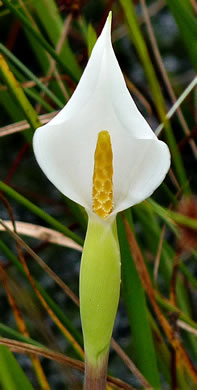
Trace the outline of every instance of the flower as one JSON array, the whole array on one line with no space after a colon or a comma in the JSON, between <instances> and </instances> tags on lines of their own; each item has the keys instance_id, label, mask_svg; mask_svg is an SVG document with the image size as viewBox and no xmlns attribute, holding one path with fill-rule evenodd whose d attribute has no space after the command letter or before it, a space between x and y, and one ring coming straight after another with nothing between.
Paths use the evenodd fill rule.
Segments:
<instances>
[{"instance_id":1,"label":"flower","mask_svg":"<svg viewBox=\"0 0 197 390\"><path fill-rule=\"evenodd\" d=\"M170 155L167 145L163 142L158 140L149 126L138 110L128 91L122 74L114 53L111 42L111 15L109 15L103 30L94 47L89 61L78 85L73 95L67 104L55 118L35 132L33 143L34 150L38 163L51 182L65 195L74 201L85 207L89 217L88 227L82 257L80 272L80 309L84 339L84 343L86 359L86 380L85 389L95 388L95 381L100 381L99 389L105 388L107 361L111 337L120 294L120 254L115 217L118 212L136 204L150 196L163 180L170 166Z\"/></svg>"},{"instance_id":2,"label":"flower","mask_svg":"<svg viewBox=\"0 0 197 390\"><path fill-rule=\"evenodd\" d=\"M91 56L78 85L67 105L47 124L39 128L35 133L33 141L34 150L38 163L50 181L65 195L86 208L88 214L93 212L93 205L92 192L94 168L94 157L98 136L101 131L107 131L110 136L113 155L113 207L109 216L114 216L119 212L142 201L151 195L164 179L170 165L170 155L167 145L163 142L158 140L148 124L138 110L128 91L121 71L114 53L111 42L111 16L109 16L101 34L94 47Z\"/></svg>"}]
</instances>

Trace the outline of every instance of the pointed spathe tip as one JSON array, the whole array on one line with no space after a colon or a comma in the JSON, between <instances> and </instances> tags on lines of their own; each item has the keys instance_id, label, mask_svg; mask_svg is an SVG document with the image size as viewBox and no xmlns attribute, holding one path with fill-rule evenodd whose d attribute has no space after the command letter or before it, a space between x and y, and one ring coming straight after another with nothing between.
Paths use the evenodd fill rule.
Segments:
<instances>
[{"instance_id":1,"label":"pointed spathe tip","mask_svg":"<svg viewBox=\"0 0 197 390\"><path fill-rule=\"evenodd\" d=\"M108 19L109 22L111 26L112 18L112 11L110 11L108 15L107 21Z\"/></svg>"},{"instance_id":2,"label":"pointed spathe tip","mask_svg":"<svg viewBox=\"0 0 197 390\"><path fill-rule=\"evenodd\" d=\"M111 42L111 32L112 16L112 11L110 11L107 18L101 34L102 36L106 36L105 37L110 39Z\"/></svg>"}]
</instances>

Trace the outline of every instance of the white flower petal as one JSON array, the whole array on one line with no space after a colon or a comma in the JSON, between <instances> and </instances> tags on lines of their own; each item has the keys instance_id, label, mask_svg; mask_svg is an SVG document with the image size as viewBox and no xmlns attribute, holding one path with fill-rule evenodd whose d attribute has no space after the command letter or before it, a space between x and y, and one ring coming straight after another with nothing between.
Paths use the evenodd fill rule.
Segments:
<instances>
[{"instance_id":1,"label":"white flower petal","mask_svg":"<svg viewBox=\"0 0 197 390\"><path fill-rule=\"evenodd\" d=\"M111 14L107 20L101 34L94 47L90 58L77 87L70 100L57 116L50 121L49 125L60 124L76 115L79 115L81 110L88 106L90 111L93 101L99 98L100 109L103 113L103 115L107 115L109 105L112 105L113 110L125 129L135 137L140 138L156 138L150 127L138 110L128 90L123 76L115 55L111 42ZM99 106L95 108L99 110Z\"/></svg>"},{"instance_id":2,"label":"white flower petal","mask_svg":"<svg viewBox=\"0 0 197 390\"><path fill-rule=\"evenodd\" d=\"M76 202L87 208L91 207L91 194L93 170L94 150L95 144L90 137L88 144L86 137L82 138L80 133L81 127L76 128L72 122L68 121L64 126L60 125L50 126L44 126L35 133L34 140L34 150L38 163L48 178L58 189L58 190L71 199Z\"/></svg>"},{"instance_id":3,"label":"white flower petal","mask_svg":"<svg viewBox=\"0 0 197 390\"><path fill-rule=\"evenodd\" d=\"M92 52L91 56L82 75L77 87L69 101L66 105L55 118L50 121L50 125L63 123L64 121L69 119L77 114L83 107L91 102L93 98L100 76L103 72L102 71L102 62L105 57L107 49L113 50L111 46L111 17L108 17L104 27L100 36L97 40ZM104 73L105 75L105 68Z\"/></svg>"},{"instance_id":4,"label":"white flower petal","mask_svg":"<svg viewBox=\"0 0 197 390\"><path fill-rule=\"evenodd\" d=\"M38 129L34 136L33 144L36 157L40 166L49 179L63 194L91 211L92 207L92 186L94 163L94 155L98 134L101 130L107 130L110 134L112 143L114 172L114 213L140 202L151 195L164 178L169 168L170 160L168 147L162 142L158 141L148 124L139 112L129 93L111 45L110 28L110 22L108 18L101 35L94 47L91 57L75 92L68 103L58 115L46 125Z\"/></svg>"},{"instance_id":5,"label":"white flower petal","mask_svg":"<svg viewBox=\"0 0 197 390\"><path fill-rule=\"evenodd\" d=\"M167 145L161 141L150 139L135 139L128 137L124 137L124 141L117 143L112 141L114 153L114 206L115 212L118 212L139 203L149 197L161 183L163 181L170 166L170 154Z\"/></svg>"}]
</instances>

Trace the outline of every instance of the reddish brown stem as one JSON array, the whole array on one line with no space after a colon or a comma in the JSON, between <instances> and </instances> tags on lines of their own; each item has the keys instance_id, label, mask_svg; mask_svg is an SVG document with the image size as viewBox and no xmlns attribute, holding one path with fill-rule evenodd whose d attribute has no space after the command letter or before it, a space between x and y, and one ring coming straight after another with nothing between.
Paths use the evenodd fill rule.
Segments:
<instances>
[{"instance_id":1,"label":"reddish brown stem","mask_svg":"<svg viewBox=\"0 0 197 390\"><path fill-rule=\"evenodd\" d=\"M105 390L106 388L107 371L108 365L108 353L107 356L101 360L98 360L95 364L91 364L86 358L85 367L85 377L84 390Z\"/></svg>"}]
</instances>

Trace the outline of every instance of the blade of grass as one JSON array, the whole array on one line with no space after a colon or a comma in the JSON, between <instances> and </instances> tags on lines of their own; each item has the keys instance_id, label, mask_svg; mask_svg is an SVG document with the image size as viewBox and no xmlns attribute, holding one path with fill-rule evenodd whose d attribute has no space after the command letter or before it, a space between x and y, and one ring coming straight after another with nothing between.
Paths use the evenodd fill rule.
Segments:
<instances>
[{"instance_id":1,"label":"blade of grass","mask_svg":"<svg viewBox=\"0 0 197 390\"><path fill-rule=\"evenodd\" d=\"M171 227L175 224L180 224L180 225L188 227L192 229L197 230L197 220L193 218L185 216L185 215L179 213L165 208L161 206L156 202L152 199L149 199L147 202L162 219Z\"/></svg>"},{"instance_id":2,"label":"blade of grass","mask_svg":"<svg viewBox=\"0 0 197 390\"><path fill-rule=\"evenodd\" d=\"M4 338L0 339L0 345L3 346L8 346L10 350L11 350L18 353L26 354L30 352L40 356L42 356L49 359L54 360L60 363L76 369L80 371L84 371L84 363L66 356L60 353L44 348L32 346L29 344L18 342ZM132 386L121 380L120 379L109 376L107 376L107 380L110 386L111 385L116 387L115 388L119 389L132 390L136 390Z\"/></svg>"},{"instance_id":3,"label":"blade of grass","mask_svg":"<svg viewBox=\"0 0 197 390\"><path fill-rule=\"evenodd\" d=\"M56 52L53 47L49 44L43 36L34 29L31 23L24 14L15 7L10 0L2 0L3 2L8 8L21 22L24 26L34 37L43 47L57 62L67 73L74 81L78 81L78 78L75 73L71 70L69 70L66 61L61 58Z\"/></svg>"},{"instance_id":4,"label":"blade of grass","mask_svg":"<svg viewBox=\"0 0 197 390\"><path fill-rule=\"evenodd\" d=\"M9 279L8 275L3 267L0 264L1 281L7 295L8 300L12 309L18 328L23 335L27 337L29 337L29 333L24 320L21 312L17 304L11 291L11 289L9 285ZM42 367L38 357L34 355L30 354L29 356L32 362L34 368L35 374L37 378L41 388L41 390L50 390L50 387L45 374Z\"/></svg>"},{"instance_id":5,"label":"blade of grass","mask_svg":"<svg viewBox=\"0 0 197 390\"><path fill-rule=\"evenodd\" d=\"M81 246L77 244L72 240L61 233L49 228L35 224L19 221L15 221L16 229L17 233L21 235L37 238L37 239L42 240L55 244L64 246L68 248L74 249L81 252L82 248ZM7 227L13 231L13 225L11 221L12 220L4 220L4 222ZM0 231L5 230L3 226L1 224L0 227Z\"/></svg>"},{"instance_id":6,"label":"blade of grass","mask_svg":"<svg viewBox=\"0 0 197 390\"><path fill-rule=\"evenodd\" d=\"M43 345L35 340L31 339L33 338L27 337L25 336L18 331L2 323L0 323L0 333L16 340L31 344L43 348L41 347L45 347Z\"/></svg>"},{"instance_id":7,"label":"blade of grass","mask_svg":"<svg viewBox=\"0 0 197 390\"><path fill-rule=\"evenodd\" d=\"M31 384L23 371L17 362L11 351L6 346L0 345L0 382L4 390L17 390L22 389L29 390L33 390L33 388Z\"/></svg>"},{"instance_id":8,"label":"blade of grass","mask_svg":"<svg viewBox=\"0 0 197 390\"><path fill-rule=\"evenodd\" d=\"M159 136L164 126L166 120L171 118L174 114L178 108L182 103L195 87L197 84L197 75L191 82L188 86L183 92L177 100L175 104L174 104L168 112L165 118L165 119L164 123L161 123L157 128L155 132L156 135Z\"/></svg>"},{"instance_id":9,"label":"blade of grass","mask_svg":"<svg viewBox=\"0 0 197 390\"><path fill-rule=\"evenodd\" d=\"M71 297L72 297L72 299L76 304L75 297L70 289L61 279L42 259L26 244L26 242L22 240L20 236L19 237L15 230L13 232L0 218L0 224L5 228L8 233L16 242L16 244L25 249L28 254L33 258L46 273L60 286L65 293Z\"/></svg>"},{"instance_id":10,"label":"blade of grass","mask_svg":"<svg viewBox=\"0 0 197 390\"><path fill-rule=\"evenodd\" d=\"M151 43L155 58L158 64L162 77L167 89L171 99L172 103L175 104L176 102L176 96L172 87L166 70L160 53L154 33L152 28L151 21L149 16L148 9L146 4L146 0L140 0L145 21L146 24L149 37ZM189 136L190 135L190 131L180 108L178 106L177 111L177 115L180 123L183 129L185 134ZM190 145L194 155L196 159L197 157L197 148L195 143L194 140L190 140Z\"/></svg>"},{"instance_id":11,"label":"blade of grass","mask_svg":"<svg viewBox=\"0 0 197 390\"><path fill-rule=\"evenodd\" d=\"M19 83L19 86L23 89L24 93L32 99L39 103L47 112L52 112L54 109L47 101L43 99L39 92L38 93L36 88L26 88L23 86L23 82L24 84L33 81L26 81L26 80L23 75L18 69L11 61L9 64L9 67L11 71L15 76L15 77ZM14 121L16 120L14 116Z\"/></svg>"},{"instance_id":12,"label":"blade of grass","mask_svg":"<svg viewBox=\"0 0 197 390\"><path fill-rule=\"evenodd\" d=\"M43 296L40 292L29 270L29 268L26 261L20 246L19 248L18 246L18 251L20 259L21 262L28 279L35 293L48 314L60 330L65 337L70 343L79 356L83 359L84 358L84 354L83 350L79 344L75 339L72 334L62 323L53 311L50 306L46 301Z\"/></svg>"},{"instance_id":13,"label":"blade of grass","mask_svg":"<svg viewBox=\"0 0 197 390\"><path fill-rule=\"evenodd\" d=\"M14 123L0 128L0 137L2 137L6 135L14 134L14 133L23 131L29 129L29 123L25 120L20 120L21 118L20 116L19 122ZM54 117L57 113L56 111L54 112L40 115L39 118L42 123L43 124L48 123L48 121ZM9 101L8 96L6 95L4 95L6 102ZM3 91L2 93L1 91L0 98L3 93L6 93L6 91ZM10 115L12 118L12 116L10 111Z\"/></svg>"},{"instance_id":14,"label":"blade of grass","mask_svg":"<svg viewBox=\"0 0 197 390\"><path fill-rule=\"evenodd\" d=\"M87 36L88 42L87 41L88 45L88 57L90 57L92 50L95 44L97 39L97 35L96 32L91 24L89 24L88 27L88 38Z\"/></svg>"},{"instance_id":15,"label":"blade of grass","mask_svg":"<svg viewBox=\"0 0 197 390\"><path fill-rule=\"evenodd\" d=\"M195 276L193 276L193 275L188 269L184 263L180 263L179 267L184 276L185 276L193 288L197 290L197 280Z\"/></svg>"},{"instance_id":16,"label":"blade of grass","mask_svg":"<svg viewBox=\"0 0 197 390\"><path fill-rule=\"evenodd\" d=\"M55 91L56 91L58 86L61 91L59 92L63 95L63 99L64 103L68 101L70 96L70 92L68 86L64 83L66 82L63 83L61 76L58 71L55 60L51 59L50 60L50 65L47 74L47 76L50 80L52 75L54 74L54 76L57 82L57 87L55 84ZM72 16L70 13L65 20L64 23L62 31L58 42L56 46L56 50L57 54L60 54L63 45L66 39L66 38L70 24L72 20ZM40 112L40 108L41 107L37 106L37 112ZM49 84L49 80L46 85L48 86ZM44 97L44 93L42 93L42 97Z\"/></svg>"},{"instance_id":17,"label":"blade of grass","mask_svg":"<svg viewBox=\"0 0 197 390\"><path fill-rule=\"evenodd\" d=\"M0 44L0 51L10 59L29 79L34 81L37 86L43 91L44 91L47 96L56 104L58 108L63 108L64 105L63 104L50 89L35 76L32 71L29 70L17 57L13 54L1 43Z\"/></svg>"},{"instance_id":18,"label":"blade of grass","mask_svg":"<svg viewBox=\"0 0 197 390\"><path fill-rule=\"evenodd\" d=\"M158 330L156 324L151 321L151 327L152 327L155 340L155 344L157 345L157 349L159 352L158 357L161 369L166 379L169 379L169 373L170 361L169 352L168 352L163 340L158 332ZM185 390L185 381L181 374L181 370L178 370L178 376L181 388L181 389ZM133 288L133 284L135 286L136 282L135 273L134 275L134 281L128 283L128 288L132 289L131 290L132 292ZM138 302L134 297L133 299L133 305L136 305L136 302ZM150 224L152 227L152 220L151 222L149 217L148 222L150 227ZM133 321L135 326L138 327L135 323L135 317L133 317ZM153 231L151 232L151 239L154 235ZM139 280L139 277L137 273L137 277ZM123 284L124 282L124 276L123 278ZM126 240L127 244L128 246L128 242ZM129 278L126 273L127 278L128 277L129 280ZM129 304L130 302L132 303L129 299ZM149 316L149 321L150 319L150 314ZM135 331L138 332L138 329ZM142 331L143 333L143 328Z\"/></svg>"},{"instance_id":19,"label":"blade of grass","mask_svg":"<svg viewBox=\"0 0 197 390\"><path fill-rule=\"evenodd\" d=\"M134 364L129 358L118 344L112 338L112 344L113 348L127 366L132 373L134 374L147 390L152 389L152 387L148 384L147 380L146 380L135 366ZM81 346L82 342L81 337L74 327L72 329L66 316L42 288L37 281L36 284L37 287L44 297L47 302L64 325L65 324L71 330L76 339ZM27 277L23 268L18 260L11 250L8 248L2 240L0 240L0 249L5 256L16 266L18 270L25 278ZM0 323L0 331L5 332L5 334L12 335L10 336L15 338L19 337L16 333L15 337L15 331L12 330ZM76 295L74 300L75 304L79 305L78 297L77 299ZM73 300L73 294L68 296ZM23 341L27 341L22 339L21 339ZM31 344L38 345L34 343Z\"/></svg>"},{"instance_id":20,"label":"blade of grass","mask_svg":"<svg viewBox=\"0 0 197 390\"><path fill-rule=\"evenodd\" d=\"M137 269L142 283L149 298L153 308L162 328L168 339L178 358L177 363L177 369L181 369L182 366L184 366L192 380L195 385L197 384L197 370L188 354L183 347L180 341L177 337L174 330L164 316L159 307L156 301L155 294L152 285L151 280L144 262L142 254L135 237L127 220L124 217L124 222L128 239L130 250L133 255L135 263Z\"/></svg>"},{"instance_id":21,"label":"blade of grass","mask_svg":"<svg viewBox=\"0 0 197 390\"><path fill-rule=\"evenodd\" d=\"M135 46L137 52L142 63L147 79L149 83L155 105L158 112L159 117L162 122L165 121L166 113L166 107L159 83L155 74L155 72L144 40L134 8L133 1L127 0L119 0L120 3L124 12L124 14L128 24L130 36ZM173 161L176 171L179 180L183 189L183 191L188 192L189 190L187 176L183 164L181 156L178 149L174 135L170 126L169 122L165 122L165 132L171 152L173 157Z\"/></svg>"},{"instance_id":22,"label":"blade of grass","mask_svg":"<svg viewBox=\"0 0 197 390\"><path fill-rule=\"evenodd\" d=\"M182 311L178 308L170 303L167 299L162 297L156 290L155 292L155 296L158 303L161 308L166 310L166 312L169 312L177 314L178 318L190 326L194 329L197 330L197 323L190 318Z\"/></svg>"},{"instance_id":23,"label":"blade of grass","mask_svg":"<svg viewBox=\"0 0 197 390\"><path fill-rule=\"evenodd\" d=\"M68 198L64 196L63 195L63 199L71 211L73 215L80 224L80 225L85 233L87 229L88 220L88 217L86 212L84 208L78 204Z\"/></svg>"},{"instance_id":24,"label":"blade of grass","mask_svg":"<svg viewBox=\"0 0 197 390\"><path fill-rule=\"evenodd\" d=\"M41 126L41 123L35 111L29 101L26 97L22 89L23 88L20 88L18 83L14 76L11 72L5 60L1 54L0 55L0 71L12 94L15 99L23 110L24 114L31 126L34 131L37 127ZM33 133L31 132L28 137L29 139L31 138Z\"/></svg>"},{"instance_id":25,"label":"blade of grass","mask_svg":"<svg viewBox=\"0 0 197 390\"><path fill-rule=\"evenodd\" d=\"M35 90L27 88L24 88L24 91L27 96L37 103L39 103L46 111L50 113L53 112L54 109L53 108L49 103L42 98L40 94L35 91Z\"/></svg>"},{"instance_id":26,"label":"blade of grass","mask_svg":"<svg viewBox=\"0 0 197 390\"><path fill-rule=\"evenodd\" d=\"M174 17L179 28L180 33L193 65L194 69L197 70L197 42L196 38L197 34L197 21L195 16L193 12L192 6L189 0L182 0L177 2L176 0L166 0L168 6Z\"/></svg>"},{"instance_id":27,"label":"blade of grass","mask_svg":"<svg viewBox=\"0 0 197 390\"><path fill-rule=\"evenodd\" d=\"M12 121L16 122L20 121L24 119L24 114L21 108L16 102L14 98L12 99L9 92L6 90L2 90L0 94L0 101L1 111L3 107L3 109L8 115L8 116ZM28 130L30 127L29 123L26 120L27 126ZM8 89L7 85L6 88Z\"/></svg>"},{"instance_id":28,"label":"blade of grass","mask_svg":"<svg viewBox=\"0 0 197 390\"><path fill-rule=\"evenodd\" d=\"M41 95L37 90L35 87L30 89L31 88L26 88L23 86L23 82L27 82L23 75L14 64L10 62L9 65L9 67L12 72L19 83L19 85L23 90L25 94L29 97L32 102L32 100L36 102L36 103L40 102L38 103L49 113L54 111L54 109L47 101L43 99ZM37 114L37 115L39 119L38 112ZM15 122L15 117L14 120Z\"/></svg>"},{"instance_id":29,"label":"blade of grass","mask_svg":"<svg viewBox=\"0 0 197 390\"><path fill-rule=\"evenodd\" d=\"M82 339L80 334L72 325L70 321L55 302L54 301L41 286L37 281L35 281L36 285L37 288L56 315L60 320L68 329L72 334L79 344L82 345ZM21 275L27 279L27 276L21 264L16 256L7 246L1 239L0 241L0 249L9 261L10 260L17 269Z\"/></svg>"},{"instance_id":30,"label":"blade of grass","mask_svg":"<svg viewBox=\"0 0 197 390\"><path fill-rule=\"evenodd\" d=\"M163 338L159 328L156 322L150 312L149 313L149 319L151 326L151 328L157 353L158 365L167 383L169 384L171 383L170 366L170 361L171 359L169 350Z\"/></svg>"},{"instance_id":31,"label":"blade of grass","mask_svg":"<svg viewBox=\"0 0 197 390\"><path fill-rule=\"evenodd\" d=\"M120 242L120 246L122 263L122 270L123 288L130 326L133 337L133 341L135 345L135 354L138 367L154 389L160 389L160 381L156 358L155 350L150 326L148 318L148 312L144 292L134 263L132 257L129 247L125 230L124 223L120 215L118 217L118 233Z\"/></svg>"},{"instance_id":32,"label":"blade of grass","mask_svg":"<svg viewBox=\"0 0 197 390\"><path fill-rule=\"evenodd\" d=\"M69 229L54 218L48 214L43 210L30 201L28 199L21 195L13 189L1 181L0 182L0 190L1 190L21 204L46 222L55 229L64 234L73 240L80 245L83 245L83 240Z\"/></svg>"},{"instance_id":33,"label":"blade of grass","mask_svg":"<svg viewBox=\"0 0 197 390\"><path fill-rule=\"evenodd\" d=\"M154 210L149 207L143 207L146 206L146 201L140 205L134 207L134 214L141 226L141 232L143 243L143 247L145 243L145 245L147 253L151 254L153 259L155 258L157 252L158 244L160 239L162 228L160 225L159 220ZM160 278L165 284L166 288L169 288L172 272L172 260L175 254L174 250L164 238L160 257L160 263L159 274ZM178 277L176 288L178 302L178 306L181 311L186 314L189 319L192 315L191 300L187 290L187 288L182 277ZM197 352L197 340L193 337L187 334L187 338L190 344L190 350L194 358ZM153 274L152 267L149 267L149 272L154 280ZM150 263L147 259L146 263L147 265Z\"/></svg>"},{"instance_id":34,"label":"blade of grass","mask_svg":"<svg viewBox=\"0 0 197 390\"><path fill-rule=\"evenodd\" d=\"M42 72L46 73L48 70L50 61L50 57L48 53L43 48L43 47L38 41L29 31L29 30L24 27L24 32L28 42L28 44L31 48L38 63ZM33 17L30 13L26 5L27 4L24 4L22 0L18 0L18 3L21 5L17 5L15 6L20 7L20 10L29 20L34 28L39 34L39 29ZM10 13L11 13L9 9L8 11Z\"/></svg>"},{"instance_id":35,"label":"blade of grass","mask_svg":"<svg viewBox=\"0 0 197 390\"><path fill-rule=\"evenodd\" d=\"M37 61L45 75L51 71L51 64L54 64L52 72L56 81L52 83L55 94L65 103L68 99L69 94L67 85L62 83L58 69L56 67L56 63L50 56L43 48L30 32L24 27L24 31L28 41L28 43L37 59ZM41 32L35 19L33 14L30 11L31 7L27 7L27 4L22 0L17 0L20 5L21 12L24 14L31 23L35 30L40 34Z\"/></svg>"},{"instance_id":36,"label":"blade of grass","mask_svg":"<svg viewBox=\"0 0 197 390\"><path fill-rule=\"evenodd\" d=\"M144 208L145 204L140 206L135 207L134 211L137 217L137 220L140 221L142 230L143 238L146 244L147 249L155 256L157 252L157 246L160 239L161 232L161 228L158 220L153 210L152 211L149 207L145 207ZM161 252L160 266L162 278L165 280L165 285L169 286L172 270L172 260L174 256L174 251L170 245L164 239ZM177 286L177 292L179 303L182 310L189 315L191 315L191 311L190 306L188 302L188 297L186 297L182 281L179 279ZM153 237L155 238L153 241ZM151 275L151 268L150 273Z\"/></svg>"},{"instance_id":37,"label":"blade of grass","mask_svg":"<svg viewBox=\"0 0 197 390\"><path fill-rule=\"evenodd\" d=\"M38 0L40 1L33 2L32 5L39 19L49 38L54 47L57 45L63 29L63 23L59 12L56 4L54 0ZM81 70L71 49L68 42L68 39L66 38L61 49L60 56L63 62L65 58L67 67L72 74L74 74L77 79L79 79L81 75ZM53 28L50 27L53 26Z\"/></svg>"},{"instance_id":38,"label":"blade of grass","mask_svg":"<svg viewBox=\"0 0 197 390\"><path fill-rule=\"evenodd\" d=\"M157 218L157 214L154 209L150 208L148 203L145 202L135 207L134 210L137 216L137 220L140 221L142 229L143 235L143 240L145 240L147 248L151 251L154 257L157 252L157 246L159 242L161 233L161 227ZM169 286L170 281L172 272L172 260L175 254L174 250L165 239L162 246L160 264L161 274L165 281L166 286ZM180 277L177 284L177 294L179 303L179 307L189 316L191 316L191 312L190 301L183 282ZM177 228L172 232L177 234ZM153 241L153 235L155 238ZM171 229L171 223L170 226Z\"/></svg>"}]
</instances>

